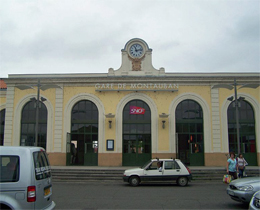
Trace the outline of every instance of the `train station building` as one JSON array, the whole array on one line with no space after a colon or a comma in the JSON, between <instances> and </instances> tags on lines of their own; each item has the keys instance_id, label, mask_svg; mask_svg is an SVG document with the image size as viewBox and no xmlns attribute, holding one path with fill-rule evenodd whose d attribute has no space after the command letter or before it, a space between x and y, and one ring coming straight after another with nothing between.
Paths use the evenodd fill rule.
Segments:
<instances>
[{"instance_id":1,"label":"train station building","mask_svg":"<svg viewBox=\"0 0 260 210\"><path fill-rule=\"evenodd\" d=\"M0 111L1 123L0 144L6 146L32 146L36 144L46 149L52 165L111 166L139 166L151 158L180 158L186 165L197 166L225 166L228 152L232 151L236 153L241 152L250 165L260 165L260 73L176 73L168 72L163 68L155 69L152 64L152 50L144 40L136 38L128 41L120 52L122 56L122 63L119 69L109 68L107 73L59 74L13 74L1 80L0 99ZM238 109L238 120L236 116L236 109ZM239 132L236 131L239 124Z\"/></svg>"}]
</instances>

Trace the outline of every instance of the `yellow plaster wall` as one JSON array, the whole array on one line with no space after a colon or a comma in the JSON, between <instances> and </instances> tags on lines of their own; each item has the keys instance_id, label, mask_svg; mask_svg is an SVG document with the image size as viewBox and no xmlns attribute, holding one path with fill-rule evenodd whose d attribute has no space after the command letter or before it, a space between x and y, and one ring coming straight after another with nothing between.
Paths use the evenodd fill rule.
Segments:
<instances>
[{"instance_id":1,"label":"yellow plaster wall","mask_svg":"<svg viewBox=\"0 0 260 210\"><path fill-rule=\"evenodd\" d=\"M0 106L4 104L6 104L6 97L5 96L1 96L0 99Z\"/></svg>"},{"instance_id":2,"label":"yellow plaster wall","mask_svg":"<svg viewBox=\"0 0 260 210\"><path fill-rule=\"evenodd\" d=\"M171 104L175 97L184 93L194 93L201 96L207 103L211 109L211 97L210 92L211 90L209 85L208 87L202 86L184 86L180 85L177 92L164 92L156 91L158 92L139 91L139 92L147 95L153 100L156 105L159 114L164 113L169 113L169 109ZM116 114L116 109L121 99L132 92L120 91L119 92L115 91L100 92L96 92L94 86L82 87L76 87L68 86L64 88L64 101L63 108L68 104L69 100L75 96L84 93L92 94L100 99L103 105L105 110L105 114L111 113ZM158 143L158 147L159 151L169 151L169 118L164 119L165 121L165 129L162 129L162 118L158 118L158 137L159 135ZM108 129L108 124L109 119L105 119L105 139L116 139L116 129ZM116 118L112 118L112 128L115 128L116 122L115 123ZM173 115L169 117L174 117Z\"/></svg>"}]
</instances>

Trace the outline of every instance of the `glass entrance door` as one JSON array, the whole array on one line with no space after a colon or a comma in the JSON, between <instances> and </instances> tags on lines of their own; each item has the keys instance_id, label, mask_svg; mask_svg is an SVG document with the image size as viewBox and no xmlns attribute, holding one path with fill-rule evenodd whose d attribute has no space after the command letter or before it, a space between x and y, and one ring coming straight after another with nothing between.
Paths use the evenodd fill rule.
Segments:
<instances>
[{"instance_id":1,"label":"glass entrance door","mask_svg":"<svg viewBox=\"0 0 260 210\"><path fill-rule=\"evenodd\" d=\"M150 145L151 140L151 136L143 134L144 135L124 135L123 144L123 165L126 166L141 166L151 158L151 143Z\"/></svg>"},{"instance_id":2,"label":"glass entrance door","mask_svg":"<svg viewBox=\"0 0 260 210\"><path fill-rule=\"evenodd\" d=\"M189 165L190 165L190 153L189 148L190 150L189 145L189 135L187 134L179 134L178 137L178 157L184 164Z\"/></svg>"},{"instance_id":3,"label":"glass entrance door","mask_svg":"<svg viewBox=\"0 0 260 210\"><path fill-rule=\"evenodd\" d=\"M68 134L67 147L67 165L79 165L96 166L98 163L98 142L96 138L91 135L77 134Z\"/></svg>"}]
</instances>

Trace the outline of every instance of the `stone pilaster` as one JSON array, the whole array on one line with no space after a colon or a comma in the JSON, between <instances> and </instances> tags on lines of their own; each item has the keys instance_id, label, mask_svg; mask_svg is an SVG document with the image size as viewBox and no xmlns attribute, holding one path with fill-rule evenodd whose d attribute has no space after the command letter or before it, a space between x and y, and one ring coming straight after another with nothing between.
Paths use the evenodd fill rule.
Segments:
<instances>
[{"instance_id":1,"label":"stone pilaster","mask_svg":"<svg viewBox=\"0 0 260 210\"><path fill-rule=\"evenodd\" d=\"M14 92L15 88L14 85L8 85L7 89L6 100L6 106L5 119L5 123L4 140L4 146L19 146L17 145L12 145L13 143L13 139L12 141L13 135L13 124L14 106Z\"/></svg>"},{"instance_id":2,"label":"stone pilaster","mask_svg":"<svg viewBox=\"0 0 260 210\"><path fill-rule=\"evenodd\" d=\"M59 88L56 88L55 108L55 121L54 138L54 152L61 152L62 150L62 136L63 118L63 89Z\"/></svg>"},{"instance_id":3,"label":"stone pilaster","mask_svg":"<svg viewBox=\"0 0 260 210\"><path fill-rule=\"evenodd\" d=\"M211 98L212 116L212 130L213 152L221 152L221 136L220 123L220 119L219 102L219 90L217 89L211 89Z\"/></svg>"}]
</instances>

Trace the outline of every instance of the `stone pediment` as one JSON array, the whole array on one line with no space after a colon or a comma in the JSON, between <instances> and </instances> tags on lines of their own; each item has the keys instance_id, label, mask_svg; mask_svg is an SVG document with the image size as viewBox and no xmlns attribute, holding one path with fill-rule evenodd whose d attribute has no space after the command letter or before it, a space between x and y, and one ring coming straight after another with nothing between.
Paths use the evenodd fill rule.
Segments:
<instances>
[{"instance_id":1,"label":"stone pediment","mask_svg":"<svg viewBox=\"0 0 260 210\"><path fill-rule=\"evenodd\" d=\"M125 46L121 51L122 53L122 62L121 67L117 70L112 69L114 68L109 68L108 75L109 76L164 76L165 72L164 68L160 68L159 70L154 68L152 64L152 49L150 49L147 43L143 40L138 38L135 38L128 41Z\"/></svg>"}]
</instances>

